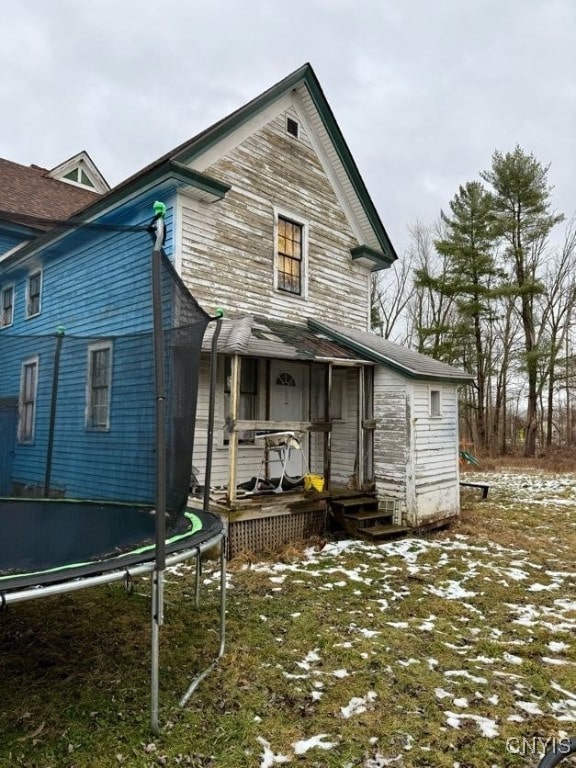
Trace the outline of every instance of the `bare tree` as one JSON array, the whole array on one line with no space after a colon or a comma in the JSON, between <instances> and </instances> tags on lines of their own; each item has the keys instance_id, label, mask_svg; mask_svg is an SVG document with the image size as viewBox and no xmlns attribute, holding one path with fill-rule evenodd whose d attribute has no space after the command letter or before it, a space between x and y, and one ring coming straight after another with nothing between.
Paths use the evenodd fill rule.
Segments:
<instances>
[{"instance_id":1,"label":"bare tree","mask_svg":"<svg viewBox=\"0 0 576 768\"><path fill-rule=\"evenodd\" d=\"M407 307L412 298L414 292L413 275L413 251L409 250L386 271L372 274L372 329L385 338L403 345L408 345L408 330L406 322Z\"/></svg>"},{"instance_id":2,"label":"bare tree","mask_svg":"<svg viewBox=\"0 0 576 768\"><path fill-rule=\"evenodd\" d=\"M562 247L551 255L546 262L541 279L547 293L537 298L541 313L541 320L537 341L538 349L547 348L548 354L543 363L539 388L540 394L547 387L545 445L550 448L552 441L554 404L557 385L557 376L556 372L560 357L565 353L566 345L569 336L570 322L576 303L576 220L572 219L567 226ZM567 371L569 362L566 355L565 364Z\"/></svg>"}]
</instances>

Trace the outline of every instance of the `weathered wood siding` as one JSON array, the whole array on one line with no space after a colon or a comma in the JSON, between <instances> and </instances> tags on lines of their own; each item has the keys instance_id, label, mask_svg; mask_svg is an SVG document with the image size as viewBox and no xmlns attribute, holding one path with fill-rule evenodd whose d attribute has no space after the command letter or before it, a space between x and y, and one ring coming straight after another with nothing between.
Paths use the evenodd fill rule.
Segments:
<instances>
[{"instance_id":1,"label":"weathered wood siding","mask_svg":"<svg viewBox=\"0 0 576 768\"><path fill-rule=\"evenodd\" d=\"M409 470L410 430L410 402L406 380L382 367L376 367L374 371L374 411L376 426L374 434L374 474L378 498L395 498L400 517L405 518L407 505L407 474Z\"/></svg>"},{"instance_id":2,"label":"weathered wood siding","mask_svg":"<svg viewBox=\"0 0 576 768\"><path fill-rule=\"evenodd\" d=\"M347 369L345 373L345 385L343 395L343 419L333 421L331 467L331 481L340 484L348 484L357 470L356 465L358 454L358 369Z\"/></svg>"},{"instance_id":3,"label":"weathered wood siding","mask_svg":"<svg viewBox=\"0 0 576 768\"><path fill-rule=\"evenodd\" d=\"M414 444L414 478L418 524L450 517L459 514L458 436L457 431L457 412L458 404L456 387L452 385L416 383L412 385L413 438ZM430 416L430 389L440 390L441 396L441 416Z\"/></svg>"},{"instance_id":4,"label":"weathered wood siding","mask_svg":"<svg viewBox=\"0 0 576 768\"><path fill-rule=\"evenodd\" d=\"M343 322L352 328L366 329L369 303L369 268L351 260L350 249L358 244L343 209L301 124L300 137L296 140L285 133L285 111L204 170L210 175L233 186L225 199L215 204L196 203L181 193L179 201L179 218L182 224L181 255L178 262L185 281L202 304L209 309L221 306L234 313L250 313L301 322L305 317L317 314L328 321ZM274 290L274 225L276 207L307 225L308 252L306 265L307 285L306 297L295 296Z\"/></svg>"},{"instance_id":5,"label":"weathered wood siding","mask_svg":"<svg viewBox=\"0 0 576 768\"><path fill-rule=\"evenodd\" d=\"M229 446L224 441L228 434L225 429L224 388L223 368L219 364L214 409L215 414L211 476L211 487L227 488L229 479ZM205 477L208 435L210 360L209 355L202 355L200 373L193 464L198 471L198 481L203 486ZM257 445L240 445L238 450L237 473L237 482L241 483L249 480L258 474L263 455L262 447Z\"/></svg>"}]
</instances>

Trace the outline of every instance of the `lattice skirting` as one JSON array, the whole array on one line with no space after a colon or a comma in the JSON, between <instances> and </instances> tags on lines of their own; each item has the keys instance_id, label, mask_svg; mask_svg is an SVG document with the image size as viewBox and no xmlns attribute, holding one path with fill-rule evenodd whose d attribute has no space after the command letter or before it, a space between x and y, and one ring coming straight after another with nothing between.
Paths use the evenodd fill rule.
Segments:
<instances>
[{"instance_id":1,"label":"lattice skirting","mask_svg":"<svg viewBox=\"0 0 576 768\"><path fill-rule=\"evenodd\" d=\"M228 549L228 557L232 558L246 552L259 553L278 551L288 544L306 540L313 536L323 534L326 530L327 514L325 510L315 510L313 511L297 511L285 514L246 520L230 521L229 526Z\"/></svg>"}]
</instances>

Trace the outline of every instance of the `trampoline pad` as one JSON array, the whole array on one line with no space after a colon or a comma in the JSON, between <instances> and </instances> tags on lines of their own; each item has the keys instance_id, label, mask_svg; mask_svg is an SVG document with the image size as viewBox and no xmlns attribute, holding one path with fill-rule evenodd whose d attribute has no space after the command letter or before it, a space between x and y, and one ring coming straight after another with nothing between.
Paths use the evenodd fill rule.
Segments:
<instances>
[{"instance_id":1,"label":"trampoline pad","mask_svg":"<svg viewBox=\"0 0 576 768\"><path fill-rule=\"evenodd\" d=\"M149 507L117 503L45 499L0 499L0 591L37 585L95 574L153 560L155 555L155 512ZM209 538L222 530L222 522L214 515L198 510L187 509L175 528L167 532L166 551L173 552L188 548Z\"/></svg>"}]
</instances>

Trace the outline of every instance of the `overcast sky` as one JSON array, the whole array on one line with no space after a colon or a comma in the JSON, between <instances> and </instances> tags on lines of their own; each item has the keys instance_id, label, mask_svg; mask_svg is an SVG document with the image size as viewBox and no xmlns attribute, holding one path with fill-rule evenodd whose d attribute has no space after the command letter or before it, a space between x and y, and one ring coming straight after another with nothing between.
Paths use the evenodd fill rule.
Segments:
<instances>
[{"instance_id":1,"label":"overcast sky","mask_svg":"<svg viewBox=\"0 0 576 768\"><path fill-rule=\"evenodd\" d=\"M407 245L410 225L434 222L462 183L478 178L478 172L489 167L494 150L510 151L518 144L550 167L554 208L572 217L576 209L576 0L256 0L19 0L2 7L0 156L26 165L34 163L49 168L85 149L111 185L117 183L252 98L306 62L311 62L393 243L400 256Z\"/></svg>"}]
</instances>

